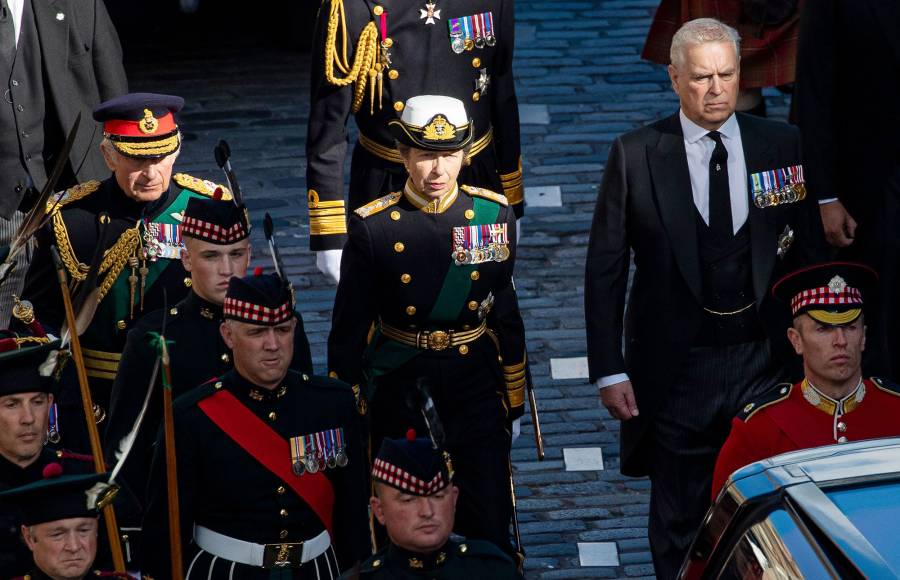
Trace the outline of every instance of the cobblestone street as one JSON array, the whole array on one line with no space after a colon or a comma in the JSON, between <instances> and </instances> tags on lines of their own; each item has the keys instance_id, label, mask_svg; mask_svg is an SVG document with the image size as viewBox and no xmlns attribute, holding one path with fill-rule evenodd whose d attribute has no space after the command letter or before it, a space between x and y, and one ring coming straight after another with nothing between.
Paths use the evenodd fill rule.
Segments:
<instances>
[{"instance_id":1,"label":"cobblestone street","mask_svg":"<svg viewBox=\"0 0 900 580\"><path fill-rule=\"evenodd\" d=\"M526 565L528 578L632 578L653 576L646 531L649 482L619 475L618 423L599 407L594 386L588 385L583 307L583 269L591 217L609 145L618 134L673 112L678 107L664 68L641 61L639 54L658 0L558 1L517 0L516 74L521 116L527 209L518 257L516 283L522 308L546 448L546 460L537 462L529 414L524 417L522 433L513 450L520 528L528 559ZM324 374L326 341L335 289L318 272L308 246L304 146L309 105L309 56L270 47L197 49L187 44L167 50L164 64L131 50L128 65L132 89L179 94L188 100L180 122L187 132L179 170L223 182L211 152L218 138L226 138L256 226L267 210L272 214L309 335L317 372ZM254 232L255 264L271 267L260 226ZM770 115L785 117L786 101L775 92L768 94Z\"/></svg>"}]
</instances>

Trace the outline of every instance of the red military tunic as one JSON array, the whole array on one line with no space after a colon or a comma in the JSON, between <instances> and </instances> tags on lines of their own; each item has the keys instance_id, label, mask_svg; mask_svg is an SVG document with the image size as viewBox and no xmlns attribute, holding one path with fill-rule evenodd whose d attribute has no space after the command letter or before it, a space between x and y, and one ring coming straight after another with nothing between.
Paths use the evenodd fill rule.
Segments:
<instances>
[{"instance_id":1,"label":"red military tunic","mask_svg":"<svg viewBox=\"0 0 900 580\"><path fill-rule=\"evenodd\" d=\"M773 390L767 398L747 405L739 416L733 419L731 432L719 454L714 473L712 491L713 502L729 476L738 469L751 463L790 451L858 440L900 435L900 386L878 378L873 378L864 381L855 391L839 401L829 398L804 381L794 385L784 384Z\"/></svg>"}]
</instances>

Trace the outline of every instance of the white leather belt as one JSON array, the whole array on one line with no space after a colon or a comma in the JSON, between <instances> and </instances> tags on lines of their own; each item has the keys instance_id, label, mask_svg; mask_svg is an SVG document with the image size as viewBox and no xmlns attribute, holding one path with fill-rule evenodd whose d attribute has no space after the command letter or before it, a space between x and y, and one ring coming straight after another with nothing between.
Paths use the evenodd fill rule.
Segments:
<instances>
[{"instance_id":1,"label":"white leather belt","mask_svg":"<svg viewBox=\"0 0 900 580\"><path fill-rule=\"evenodd\" d=\"M259 544L244 541L224 535L199 525L195 525L193 533L194 540L201 549L220 558L251 566L262 567L267 569L297 567L316 558L324 553L330 545L330 536L326 530L315 537L305 541L293 543Z\"/></svg>"}]
</instances>

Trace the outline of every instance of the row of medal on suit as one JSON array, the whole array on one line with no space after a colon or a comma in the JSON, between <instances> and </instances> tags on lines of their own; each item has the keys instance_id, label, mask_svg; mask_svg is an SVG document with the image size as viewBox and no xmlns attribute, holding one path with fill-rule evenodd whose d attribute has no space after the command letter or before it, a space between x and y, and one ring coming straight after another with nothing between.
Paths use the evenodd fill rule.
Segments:
<instances>
[{"instance_id":1,"label":"row of medal on suit","mask_svg":"<svg viewBox=\"0 0 900 580\"><path fill-rule=\"evenodd\" d=\"M314 473L338 467L344 467L348 464L347 445L343 428L334 428L306 435L291 437L290 441L292 469L295 475L300 476L306 473Z\"/></svg>"},{"instance_id":2,"label":"row of medal on suit","mask_svg":"<svg viewBox=\"0 0 900 580\"><path fill-rule=\"evenodd\" d=\"M452 244L453 251L452 256L456 265L478 264L491 261L502 262L509 258L510 252L508 245L507 223L488 224L453 227Z\"/></svg>"},{"instance_id":3,"label":"row of medal on suit","mask_svg":"<svg viewBox=\"0 0 900 580\"><path fill-rule=\"evenodd\" d=\"M803 200L807 196L802 164L783 168L758 172L750 175L750 184L751 196L756 206L761 209L774 206L793 203Z\"/></svg>"},{"instance_id":4,"label":"row of medal on suit","mask_svg":"<svg viewBox=\"0 0 900 580\"><path fill-rule=\"evenodd\" d=\"M470 51L475 48L482 49L495 46L497 41L493 20L492 12L486 12L478 14L456 18L451 18L448 22L451 49L457 54L461 54L466 51Z\"/></svg>"}]
</instances>

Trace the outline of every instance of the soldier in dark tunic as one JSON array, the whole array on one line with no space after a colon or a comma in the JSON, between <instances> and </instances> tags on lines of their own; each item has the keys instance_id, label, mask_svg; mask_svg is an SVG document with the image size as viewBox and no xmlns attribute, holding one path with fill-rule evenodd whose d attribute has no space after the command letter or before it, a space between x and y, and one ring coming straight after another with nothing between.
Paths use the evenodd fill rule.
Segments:
<instances>
[{"instance_id":1,"label":"soldier in dark tunic","mask_svg":"<svg viewBox=\"0 0 900 580\"><path fill-rule=\"evenodd\" d=\"M194 198L188 201L181 227L184 244L181 260L190 275L191 289L186 298L172 307L158 310L145 316L129 335L113 387L104 448L111 463L121 441L132 429L142 409L158 354L153 337L164 331L166 340L173 343L169 349L173 399L227 372L232 366L232 353L220 334L225 296L230 278L245 276L251 256L249 216L245 209L230 201ZM135 448L117 481L126 483L134 495L142 499L153 453L153 445L162 417L162 373L158 370L153 393L137 437ZM300 314L295 311L294 355L290 368L302 373L312 374L311 354ZM141 505L130 514L120 512L120 522L127 527L139 527ZM136 531L130 531L131 553L135 551Z\"/></svg>"},{"instance_id":2,"label":"soldier in dark tunic","mask_svg":"<svg viewBox=\"0 0 900 580\"><path fill-rule=\"evenodd\" d=\"M98 550L99 511L115 494L115 487L106 483L109 474L64 475L57 465L55 469L45 470L44 478L26 485L0 493L0 502L13 503L21 507L22 514L18 530L29 551L30 572L14 580L47 580L63 578L70 580L101 576L119 576L113 573L92 569Z\"/></svg>"},{"instance_id":3,"label":"soldier in dark tunic","mask_svg":"<svg viewBox=\"0 0 900 580\"><path fill-rule=\"evenodd\" d=\"M330 372L360 389L360 402L369 404L373 450L384 437L401 437L409 424L424 429L422 418L407 407L408 392L421 376L431 381L434 403L446 429L446 444L456 463L460 500L456 521L458 532L468 537L487 539L513 554L509 538L511 511L509 460L512 423L523 414L526 366L524 329L512 280L515 252L515 214L504 196L484 189L457 184L457 176L475 131L461 101L444 96L422 96L407 100L401 121L393 121L391 126L410 176L403 190L386 195L356 210L350 220L350 237L344 253L328 347Z\"/></svg>"},{"instance_id":4,"label":"soldier in dark tunic","mask_svg":"<svg viewBox=\"0 0 900 580\"><path fill-rule=\"evenodd\" d=\"M511 558L489 542L450 537L459 490L453 483L453 467L451 457L433 448L431 440L416 437L414 430L409 430L406 439L385 439L374 463L372 475L376 492L370 501L373 514L386 528L390 541L386 547L363 563L359 569L346 572L341 579L442 580L513 580L522 578Z\"/></svg>"},{"instance_id":5,"label":"soldier in dark tunic","mask_svg":"<svg viewBox=\"0 0 900 580\"><path fill-rule=\"evenodd\" d=\"M408 98L418 95L448 95L464 101L476 127L470 151L471 163L462 170L461 182L503 193L519 218L524 210L519 115L513 75L514 33L514 0L390 0L329 0L321 2L314 41L311 74L311 108L307 142L307 195L310 229L310 249L318 252L317 265L328 277L337 278L341 251L347 237L347 214L368 202L402 188L407 176L387 122L398 119ZM348 147L347 121L352 114L360 133L352 154L348 207L343 198L343 169Z\"/></svg>"},{"instance_id":6,"label":"soldier in dark tunic","mask_svg":"<svg viewBox=\"0 0 900 580\"><path fill-rule=\"evenodd\" d=\"M66 471L72 473L91 471L91 457L63 451L54 451L44 446L48 436L49 413L54 401L52 391L54 384L51 376L43 376L38 368L51 356L55 356L58 341L37 346L26 346L0 354L0 491L16 488L41 479L48 465L58 463ZM0 508L0 578L9 578L26 573L33 565L30 554L19 534L20 505L13 503L1 503ZM43 372L50 374L53 370L52 365Z\"/></svg>"},{"instance_id":7,"label":"soldier in dark tunic","mask_svg":"<svg viewBox=\"0 0 900 580\"><path fill-rule=\"evenodd\" d=\"M175 437L185 578L263 579L280 570L285 578L332 579L370 554L366 508L365 463L354 400L348 385L332 379L316 377L290 370L295 330L292 290L276 274L231 279L224 305L223 339L233 353L234 368L218 378L181 396L175 403ZM145 551L142 570L160 578L168 575L169 559L164 441L159 440L149 483L150 496L144 522Z\"/></svg>"},{"instance_id":8,"label":"soldier in dark tunic","mask_svg":"<svg viewBox=\"0 0 900 580\"><path fill-rule=\"evenodd\" d=\"M181 134L174 118L185 102L177 96L136 93L114 98L96 107L94 119L103 123L104 140L100 145L112 175L104 181L88 181L59 194L47 203L53 214L46 228L38 232L36 252L27 276L23 296L31 301L48 329L58 333L66 320L57 277L49 247L57 246L70 281L74 283L73 295L82 292L92 260L102 251L97 284L93 301L100 303L81 338L95 409L95 419L101 433L105 430L111 390L129 329L138 323L143 315L163 307L165 295L172 305L187 295L186 273L181 264L181 216L190 197L211 197L219 186L187 175L172 173L181 145ZM78 389L63 388L59 402L61 443L72 449L86 452L89 448ZM224 199L230 199L230 192L221 187Z\"/></svg>"}]
</instances>

